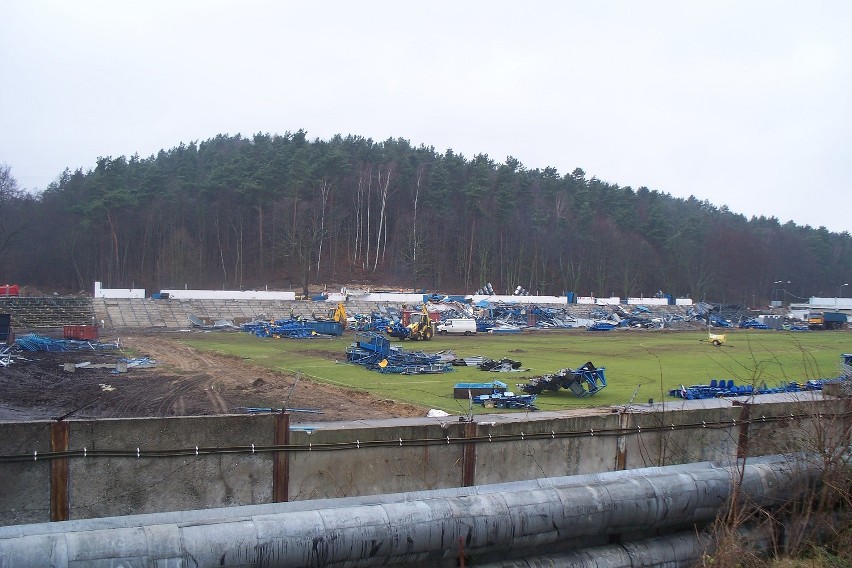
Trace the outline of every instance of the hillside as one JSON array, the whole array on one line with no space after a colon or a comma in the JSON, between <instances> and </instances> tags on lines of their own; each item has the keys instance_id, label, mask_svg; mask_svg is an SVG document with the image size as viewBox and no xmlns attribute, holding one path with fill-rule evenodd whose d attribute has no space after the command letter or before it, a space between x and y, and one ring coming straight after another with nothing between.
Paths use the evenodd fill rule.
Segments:
<instances>
[{"instance_id":1,"label":"hillside","mask_svg":"<svg viewBox=\"0 0 852 568\"><path fill-rule=\"evenodd\" d=\"M852 236L762 217L751 219L693 197L681 199L643 187L623 187L588 176L579 168L563 174L550 167L530 169L511 157L499 162L484 154L468 158L448 150L411 146L404 138L379 142L355 136L310 141L303 131L281 135L225 136L181 145L149 157L101 157L91 171L65 171L44 193L34 197L15 190L14 178L0 194L0 279L58 292L88 290L96 279L108 287L248 289L262 287L300 289L319 284L384 284L449 292L471 292L489 281L499 293L522 287L542 294L651 295L660 290L678 296L746 304L819 295L834 296L842 284L852 280Z\"/></svg>"}]
</instances>

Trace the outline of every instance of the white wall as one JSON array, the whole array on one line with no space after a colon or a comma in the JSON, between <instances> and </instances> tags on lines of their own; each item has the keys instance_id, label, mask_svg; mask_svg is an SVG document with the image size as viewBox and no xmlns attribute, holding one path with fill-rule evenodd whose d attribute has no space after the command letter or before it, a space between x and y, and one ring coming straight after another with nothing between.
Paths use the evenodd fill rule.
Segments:
<instances>
[{"instance_id":1,"label":"white wall","mask_svg":"<svg viewBox=\"0 0 852 568\"><path fill-rule=\"evenodd\" d=\"M619 305L621 300L620 297L601 298L595 297L577 297L577 304L596 305Z\"/></svg>"},{"instance_id":2,"label":"white wall","mask_svg":"<svg viewBox=\"0 0 852 568\"><path fill-rule=\"evenodd\" d=\"M835 309L852 310L852 298L827 298L811 297L809 301L810 308L815 309L821 309L830 310Z\"/></svg>"},{"instance_id":3,"label":"white wall","mask_svg":"<svg viewBox=\"0 0 852 568\"><path fill-rule=\"evenodd\" d=\"M224 300L282 300L286 301L291 300L295 300L296 295L295 292L276 291L253 291L203 290L169 290L163 289L160 293L167 293L170 299Z\"/></svg>"},{"instance_id":4,"label":"white wall","mask_svg":"<svg viewBox=\"0 0 852 568\"><path fill-rule=\"evenodd\" d=\"M474 303L484 300L495 303L522 304L567 304L567 296L525 296L503 295L473 295L472 298Z\"/></svg>"},{"instance_id":5,"label":"white wall","mask_svg":"<svg viewBox=\"0 0 852 568\"><path fill-rule=\"evenodd\" d=\"M351 300L374 302L407 303L408 304L422 304L424 294L388 293L369 293L358 295L354 295L350 293L349 298Z\"/></svg>"},{"instance_id":6,"label":"white wall","mask_svg":"<svg viewBox=\"0 0 852 568\"><path fill-rule=\"evenodd\" d=\"M628 298L627 301L628 305L664 306L668 304L668 298Z\"/></svg>"},{"instance_id":7,"label":"white wall","mask_svg":"<svg viewBox=\"0 0 852 568\"><path fill-rule=\"evenodd\" d=\"M111 298L115 299L136 298L145 298L145 289L105 289L101 287L101 282L96 281L94 284L94 298Z\"/></svg>"}]
</instances>

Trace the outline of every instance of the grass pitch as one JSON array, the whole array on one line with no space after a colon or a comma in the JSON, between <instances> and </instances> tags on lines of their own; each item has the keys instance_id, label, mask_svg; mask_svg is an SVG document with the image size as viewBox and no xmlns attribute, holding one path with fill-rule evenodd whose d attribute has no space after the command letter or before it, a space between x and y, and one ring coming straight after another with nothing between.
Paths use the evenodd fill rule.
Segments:
<instances>
[{"instance_id":1,"label":"grass pitch","mask_svg":"<svg viewBox=\"0 0 852 568\"><path fill-rule=\"evenodd\" d=\"M487 382L499 380L509 385L509 390L520 391L515 385L535 376L552 373L564 368L576 368L589 361L604 369L608 387L591 397L580 400L567 390L539 395L535 404L540 410L548 410L624 404L636 393L635 402L674 400L666 394L680 385L706 384L712 379L734 379L737 384L776 386L787 382L839 376L840 353L852 352L852 333L839 331L785 332L758 330L726 330L727 344L717 347L707 341L707 333L625 330L594 332L572 331L541 331L502 335L480 334L471 337L439 336L428 342L401 342L405 349L430 353L450 349L459 357L482 356L494 359L507 358L521 361L523 371L507 373L485 372L475 368L457 367L452 373L425 375L381 374L346 362L345 348L356 339L350 331L340 338L304 339L262 339L248 333L205 333L182 337L181 341L193 347L241 357L249 363L280 371L302 374L315 380L344 387L368 391L378 397L405 402L458 414L468 412L468 400L453 399L453 386L459 382ZM474 404L474 413L488 412Z\"/></svg>"}]
</instances>

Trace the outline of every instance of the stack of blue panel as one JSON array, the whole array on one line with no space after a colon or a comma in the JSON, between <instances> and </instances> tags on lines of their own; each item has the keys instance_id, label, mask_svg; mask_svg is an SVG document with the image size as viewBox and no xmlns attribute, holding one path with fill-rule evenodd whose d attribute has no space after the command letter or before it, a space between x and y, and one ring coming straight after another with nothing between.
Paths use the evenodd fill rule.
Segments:
<instances>
[{"instance_id":1,"label":"stack of blue panel","mask_svg":"<svg viewBox=\"0 0 852 568\"><path fill-rule=\"evenodd\" d=\"M758 387L749 384L741 385L736 385L732 379L724 380L712 379L709 385L701 385L681 386L668 392L669 396L690 400L725 397L749 396L757 394L770 394L794 392L799 392L809 390L820 390L825 380L810 380L803 384L791 382L774 387L769 387L765 383Z\"/></svg>"},{"instance_id":2,"label":"stack of blue panel","mask_svg":"<svg viewBox=\"0 0 852 568\"><path fill-rule=\"evenodd\" d=\"M71 351L85 349L112 349L116 348L116 344L108 343L102 343L94 341L86 341L59 339L55 339L31 333L17 338L15 344L19 350L33 352L37 351L54 352Z\"/></svg>"},{"instance_id":3,"label":"stack of blue panel","mask_svg":"<svg viewBox=\"0 0 852 568\"><path fill-rule=\"evenodd\" d=\"M304 323L297 320L276 320L273 322L267 322L259 321L247 323L241 326L242 331L253 333L257 336L262 338L271 337L301 338L309 338L316 335L314 331Z\"/></svg>"}]
</instances>

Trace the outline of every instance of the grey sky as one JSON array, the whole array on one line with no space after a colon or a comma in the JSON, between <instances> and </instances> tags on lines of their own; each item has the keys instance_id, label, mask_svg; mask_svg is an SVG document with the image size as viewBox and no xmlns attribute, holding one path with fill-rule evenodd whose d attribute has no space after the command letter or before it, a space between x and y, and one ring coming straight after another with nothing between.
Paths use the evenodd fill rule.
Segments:
<instances>
[{"instance_id":1,"label":"grey sky","mask_svg":"<svg viewBox=\"0 0 852 568\"><path fill-rule=\"evenodd\" d=\"M22 188L43 189L66 168L90 170L99 156L149 155L185 142L226 134L306 130L310 139L351 134L382 140L394 136L472 157L483 152L499 163L512 154L529 169L553 166L563 175L579 167L605 181L635 188L644 186L679 197L695 196L745 215L765 215L837 231L851 231L852 158L848 141L852 125L852 3L845 1L674 1L432 2L86 1L0 1L0 163L8 163Z\"/></svg>"}]
</instances>

